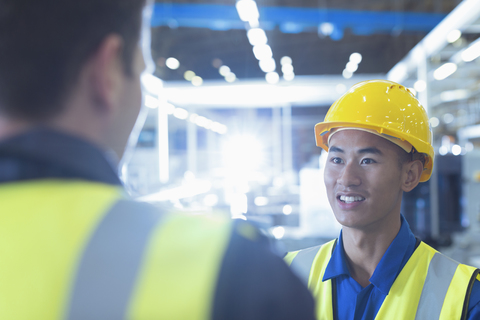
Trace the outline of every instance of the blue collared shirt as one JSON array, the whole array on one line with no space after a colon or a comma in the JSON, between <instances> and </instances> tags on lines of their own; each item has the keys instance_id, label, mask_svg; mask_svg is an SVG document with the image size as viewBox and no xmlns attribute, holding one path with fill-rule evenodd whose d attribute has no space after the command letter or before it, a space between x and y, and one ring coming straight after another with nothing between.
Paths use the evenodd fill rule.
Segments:
<instances>
[{"instance_id":1,"label":"blue collared shirt","mask_svg":"<svg viewBox=\"0 0 480 320\"><path fill-rule=\"evenodd\" d=\"M364 288L352 278L348 269L346 257L343 247L342 231L338 239L338 243L333 252L324 274L323 281L331 279L336 282L337 290L337 301L338 305L335 309L337 314L333 316L337 319L367 320L374 319L396 278L403 268L415 250L416 240L408 225L402 214L401 219L401 228L397 235L390 245L377 266L370 280L370 284ZM480 282L476 281L473 287L468 309L468 319L480 319Z\"/></svg>"}]
</instances>

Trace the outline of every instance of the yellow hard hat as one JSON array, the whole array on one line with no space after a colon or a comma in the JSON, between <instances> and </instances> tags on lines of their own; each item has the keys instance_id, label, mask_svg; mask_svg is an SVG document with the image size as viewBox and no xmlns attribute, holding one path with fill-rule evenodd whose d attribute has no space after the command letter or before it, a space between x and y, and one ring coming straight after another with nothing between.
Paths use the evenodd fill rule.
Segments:
<instances>
[{"instance_id":1,"label":"yellow hard hat","mask_svg":"<svg viewBox=\"0 0 480 320\"><path fill-rule=\"evenodd\" d=\"M408 142L414 147L416 151L425 155L424 169L420 179L421 182L427 181L431 175L434 158L434 150L432 146L432 133L426 111L420 103L408 89L397 83L385 80L371 80L361 82L355 85L336 101L330 108L325 117L325 121L315 125L316 144L328 152L328 139L332 129L339 128L359 128L373 130L386 137Z\"/></svg>"}]
</instances>

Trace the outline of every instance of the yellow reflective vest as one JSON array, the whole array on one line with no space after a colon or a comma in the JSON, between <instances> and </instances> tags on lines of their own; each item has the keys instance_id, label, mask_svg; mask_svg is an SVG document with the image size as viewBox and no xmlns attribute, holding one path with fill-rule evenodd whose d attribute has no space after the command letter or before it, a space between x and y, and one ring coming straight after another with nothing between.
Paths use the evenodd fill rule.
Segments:
<instances>
[{"instance_id":1,"label":"yellow reflective vest","mask_svg":"<svg viewBox=\"0 0 480 320\"><path fill-rule=\"evenodd\" d=\"M449 320L460 319L466 319L469 299L474 282L479 272L476 268L461 264L447 257L426 244L421 242L412 255L396 279L378 312L375 319L414 319L418 320L431 319ZM330 280L322 281L326 268L336 243L336 239L323 245L289 253L285 258L286 262L304 279L316 300L316 311L318 319L334 319L334 313L333 309L337 304L335 300L336 294L334 281Z\"/></svg>"},{"instance_id":2,"label":"yellow reflective vest","mask_svg":"<svg viewBox=\"0 0 480 320\"><path fill-rule=\"evenodd\" d=\"M153 207L126 199L121 188L107 184L74 180L52 180L0 183L0 319L28 320L39 319L193 319L203 320L210 318L216 282L222 258L226 249L230 235L229 220L225 219L162 214Z\"/></svg>"}]
</instances>

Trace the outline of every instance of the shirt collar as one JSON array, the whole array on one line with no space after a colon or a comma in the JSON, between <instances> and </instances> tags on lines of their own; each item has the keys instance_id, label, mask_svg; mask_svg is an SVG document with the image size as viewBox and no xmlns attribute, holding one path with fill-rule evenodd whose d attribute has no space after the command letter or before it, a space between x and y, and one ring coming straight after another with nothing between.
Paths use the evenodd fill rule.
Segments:
<instances>
[{"instance_id":1,"label":"shirt collar","mask_svg":"<svg viewBox=\"0 0 480 320\"><path fill-rule=\"evenodd\" d=\"M392 242L383 256L376 268L374 273L369 281L383 293L387 295L396 278L401 271L408 260L415 250L416 239L411 231L407 222L401 214L401 227L397 235ZM337 244L333 252L324 274L323 281L337 277L342 275L351 276L348 267L343 247L342 234L341 232Z\"/></svg>"},{"instance_id":2,"label":"shirt collar","mask_svg":"<svg viewBox=\"0 0 480 320\"><path fill-rule=\"evenodd\" d=\"M121 184L116 171L113 157L90 143L78 137L66 133L43 127L39 127L6 139L0 142L0 182L11 182L21 180L60 178L80 179L117 185Z\"/></svg>"}]
</instances>

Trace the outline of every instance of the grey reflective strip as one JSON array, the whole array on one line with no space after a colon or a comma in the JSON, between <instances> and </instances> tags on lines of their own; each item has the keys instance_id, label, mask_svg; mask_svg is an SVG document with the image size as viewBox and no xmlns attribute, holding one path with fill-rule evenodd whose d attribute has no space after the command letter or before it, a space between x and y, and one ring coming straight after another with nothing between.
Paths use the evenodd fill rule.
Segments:
<instances>
[{"instance_id":1,"label":"grey reflective strip","mask_svg":"<svg viewBox=\"0 0 480 320\"><path fill-rule=\"evenodd\" d=\"M445 297L456 270L459 263L439 253L435 253L429 265L428 271L419 302L415 319L439 319Z\"/></svg>"},{"instance_id":2,"label":"grey reflective strip","mask_svg":"<svg viewBox=\"0 0 480 320\"><path fill-rule=\"evenodd\" d=\"M111 319L124 319L144 253L149 241L152 232L160 220L161 213L152 206L132 201L122 200L114 205L99 224L86 247L78 267L66 319L71 320L98 319L106 320Z\"/></svg>"},{"instance_id":3,"label":"grey reflective strip","mask_svg":"<svg viewBox=\"0 0 480 320\"><path fill-rule=\"evenodd\" d=\"M296 255L291 264L291 267L299 277L303 280L305 284L308 284L309 274L316 255L320 249L321 245L313 247L302 250Z\"/></svg>"}]
</instances>

